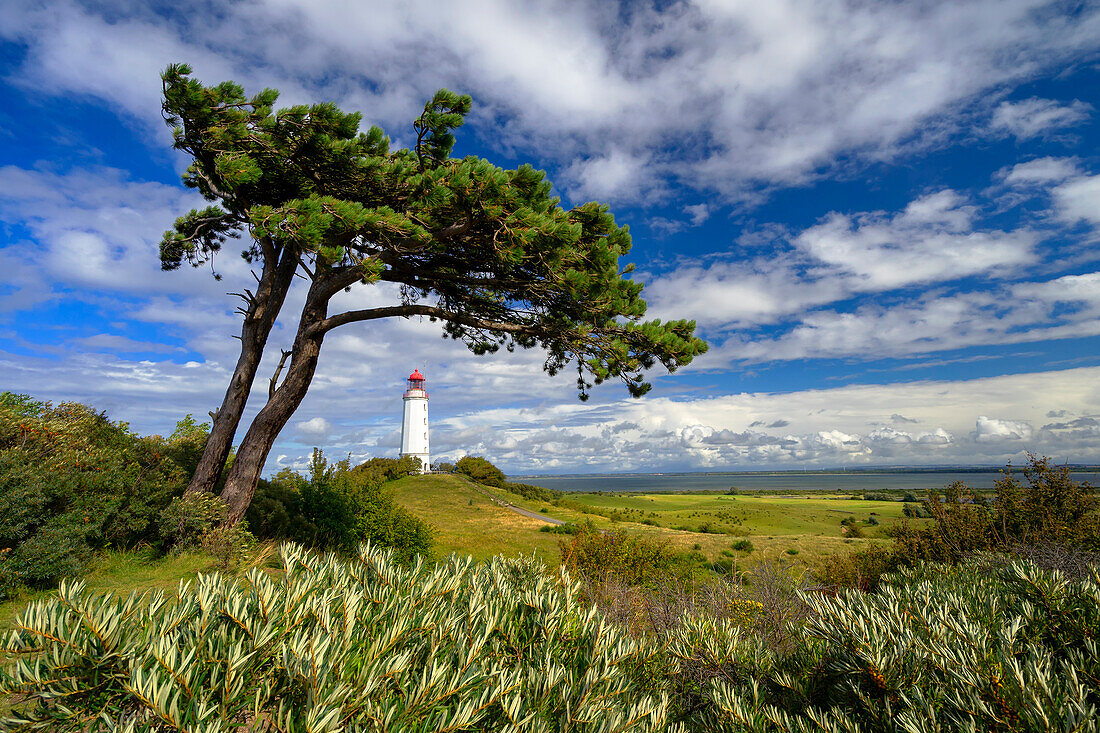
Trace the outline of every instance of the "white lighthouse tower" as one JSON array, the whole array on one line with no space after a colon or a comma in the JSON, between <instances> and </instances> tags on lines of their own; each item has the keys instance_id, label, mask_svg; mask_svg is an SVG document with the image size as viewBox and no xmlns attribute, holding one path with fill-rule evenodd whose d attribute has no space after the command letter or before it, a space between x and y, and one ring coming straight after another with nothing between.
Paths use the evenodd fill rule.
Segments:
<instances>
[{"instance_id":1,"label":"white lighthouse tower","mask_svg":"<svg viewBox=\"0 0 1100 733\"><path fill-rule=\"evenodd\" d=\"M413 456L419 458L425 471L429 470L428 409L428 395L424 387L426 378L417 369L408 377L406 390L403 397L404 404L402 428L401 456Z\"/></svg>"}]
</instances>

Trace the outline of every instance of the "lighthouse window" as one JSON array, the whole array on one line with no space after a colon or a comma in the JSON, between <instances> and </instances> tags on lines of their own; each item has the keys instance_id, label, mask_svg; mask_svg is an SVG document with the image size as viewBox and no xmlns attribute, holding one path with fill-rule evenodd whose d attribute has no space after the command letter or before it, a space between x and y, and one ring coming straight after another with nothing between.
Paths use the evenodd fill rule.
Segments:
<instances>
[{"instance_id":1,"label":"lighthouse window","mask_svg":"<svg viewBox=\"0 0 1100 733\"><path fill-rule=\"evenodd\" d=\"M424 421L425 426L427 424L427 420L425 416Z\"/></svg>"}]
</instances>

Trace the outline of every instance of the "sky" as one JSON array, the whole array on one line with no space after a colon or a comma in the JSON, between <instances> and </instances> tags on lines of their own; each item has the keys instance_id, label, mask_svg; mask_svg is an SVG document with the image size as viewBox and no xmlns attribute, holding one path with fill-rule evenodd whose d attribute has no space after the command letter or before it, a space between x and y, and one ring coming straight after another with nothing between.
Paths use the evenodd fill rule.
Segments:
<instances>
[{"instance_id":1,"label":"sky","mask_svg":"<svg viewBox=\"0 0 1100 733\"><path fill-rule=\"evenodd\" d=\"M160 111L160 70L186 61L204 83L237 80L250 92L277 87L281 105L331 101L386 129L395 146L407 146L423 102L440 86L473 95L474 106L454 151L511 168L526 162L546 171L564 205L604 201L634 236L630 254L652 317L695 319L710 352L671 376L654 370L652 393L632 400L622 385L607 382L579 403L573 375L546 376L538 351L477 357L419 318L350 324L328 335L311 391L276 443L265 470L302 466L314 445L336 458L398 454L404 378L416 367L428 377L433 461L482 454L511 474L775 469L1021 463L1028 450L1071 462L1100 462L1100 4L1022 0L880 3L805 0L662 2L272 0L151 3L6 0L0 17L0 388L47 400L89 403L142 433L168 434L186 413L202 418L219 404L238 353L234 292L252 281L247 264L228 246L210 269L160 272L157 244L176 217L203 202L179 181L188 161L174 150ZM280 349L289 347L303 292L291 292L256 381L245 422L261 407ZM395 292L377 284L340 295L340 305L360 309L394 302Z\"/></svg>"}]
</instances>

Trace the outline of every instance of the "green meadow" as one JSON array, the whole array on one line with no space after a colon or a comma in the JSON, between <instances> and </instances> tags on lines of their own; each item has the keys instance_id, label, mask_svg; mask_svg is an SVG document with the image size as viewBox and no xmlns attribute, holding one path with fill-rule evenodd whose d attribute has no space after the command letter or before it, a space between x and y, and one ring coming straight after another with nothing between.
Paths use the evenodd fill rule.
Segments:
<instances>
[{"instance_id":1,"label":"green meadow","mask_svg":"<svg viewBox=\"0 0 1100 733\"><path fill-rule=\"evenodd\" d=\"M539 501L502 489L477 485L459 474L412 476L388 485L396 502L433 525L436 554L445 555L453 552L483 559L496 554L514 555L536 553L552 562L557 562L559 535L541 530L547 523L518 514L503 505L508 504L574 524L589 522L601 529L621 529L665 541L676 549L699 552L711 562L731 556L746 564L769 558L780 558L792 564L809 566L822 557L885 542L889 525L903 518L902 501L868 501L847 495L808 493L718 495L709 493L652 494L570 493L555 501ZM863 537L851 538L841 523L846 517L855 520ZM739 549L744 539L751 543L752 550Z\"/></svg>"}]
</instances>

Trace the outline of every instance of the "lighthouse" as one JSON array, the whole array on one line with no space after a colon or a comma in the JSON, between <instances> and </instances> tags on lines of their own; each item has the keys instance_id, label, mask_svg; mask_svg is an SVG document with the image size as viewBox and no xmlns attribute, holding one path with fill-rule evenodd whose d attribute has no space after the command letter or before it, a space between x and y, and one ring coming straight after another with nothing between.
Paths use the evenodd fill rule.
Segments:
<instances>
[{"instance_id":1,"label":"lighthouse","mask_svg":"<svg viewBox=\"0 0 1100 733\"><path fill-rule=\"evenodd\" d=\"M417 369L408 377L406 390L403 396L404 406L402 427L401 456L413 456L420 459L424 471L429 470L428 411L428 395L425 389L425 377Z\"/></svg>"}]
</instances>

